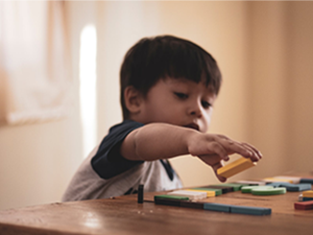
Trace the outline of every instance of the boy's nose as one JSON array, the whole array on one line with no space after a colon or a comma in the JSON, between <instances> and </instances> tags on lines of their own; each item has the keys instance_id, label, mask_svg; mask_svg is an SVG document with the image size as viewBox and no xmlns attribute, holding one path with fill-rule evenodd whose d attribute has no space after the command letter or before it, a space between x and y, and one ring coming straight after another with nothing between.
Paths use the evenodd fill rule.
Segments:
<instances>
[{"instance_id":1,"label":"boy's nose","mask_svg":"<svg viewBox=\"0 0 313 235\"><path fill-rule=\"evenodd\" d=\"M202 116L202 113L201 106L198 104L194 105L189 109L189 114L193 116L200 117Z\"/></svg>"}]
</instances>

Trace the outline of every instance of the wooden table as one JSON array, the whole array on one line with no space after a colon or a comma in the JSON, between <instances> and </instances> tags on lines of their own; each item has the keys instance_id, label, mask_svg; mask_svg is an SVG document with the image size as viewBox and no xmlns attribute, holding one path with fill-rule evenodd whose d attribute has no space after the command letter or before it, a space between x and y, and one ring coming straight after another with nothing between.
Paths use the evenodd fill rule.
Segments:
<instances>
[{"instance_id":1,"label":"wooden table","mask_svg":"<svg viewBox=\"0 0 313 235\"><path fill-rule=\"evenodd\" d=\"M208 211L199 209L185 208L171 206L155 205L152 201L155 193L145 193L144 204L138 204L136 195L124 196L111 199L103 199L77 202L57 203L0 211L0 234L81 234L137 234L180 234L184 235L219 234L225 235L230 234L268 235L272 234L297 235L313 234L313 210L306 211L294 210L294 204L298 199L299 192L289 192L283 195L269 196L255 196L238 192L233 192L213 198L209 198L204 201L228 204L267 207L272 208L272 215L258 216L236 214Z\"/></svg>"}]
</instances>

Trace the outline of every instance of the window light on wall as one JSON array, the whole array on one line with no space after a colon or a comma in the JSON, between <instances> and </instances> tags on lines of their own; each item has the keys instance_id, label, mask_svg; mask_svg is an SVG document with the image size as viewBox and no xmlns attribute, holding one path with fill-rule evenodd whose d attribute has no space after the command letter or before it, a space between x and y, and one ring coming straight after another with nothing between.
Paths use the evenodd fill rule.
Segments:
<instances>
[{"instance_id":1,"label":"window light on wall","mask_svg":"<svg viewBox=\"0 0 313 235\"><path fill-rule=\"evenodd\" d=\"M83 29L81 33L80 40L80 62L79 66L80 74L79 72L80 80L80 110L81 120L83 139L83 152L85 158L89 153L96 145L97 131L96 99L96 67L97 45L97 38L95 26L91 25L86 25Z\"/></svg>"}]
</instances>

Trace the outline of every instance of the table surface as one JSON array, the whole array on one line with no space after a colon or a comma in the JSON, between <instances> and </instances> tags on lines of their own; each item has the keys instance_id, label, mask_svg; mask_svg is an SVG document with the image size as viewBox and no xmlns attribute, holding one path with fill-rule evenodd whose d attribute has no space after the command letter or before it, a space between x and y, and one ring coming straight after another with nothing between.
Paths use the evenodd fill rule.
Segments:
<instances>
[{"instance_id":1,"label":"table surface","mask_svg":"<svg viewBox=\"0 0 313 235\"><path fill-rule=\"evenodd\" d=\"M298 201L299 192L288 192L284 195L266 196L256 196L249 194L243 194L238 191L207 199L201 201L238 205L265 207L272 208L272 214L263 216L244 215L210 211L198 209L159 205L153 204L153 196L160 193L144 193L144 204L138 204L136 195L123 196L110 199L103 199L75 202L57 203L0 211L0 234L21 234L25 235L32 234L126 234L195 234L199 235L204 234L250 234L267 234L300 235L313 234L313 210L294 210L294 202Z\"/></svg>"}]
</instances>

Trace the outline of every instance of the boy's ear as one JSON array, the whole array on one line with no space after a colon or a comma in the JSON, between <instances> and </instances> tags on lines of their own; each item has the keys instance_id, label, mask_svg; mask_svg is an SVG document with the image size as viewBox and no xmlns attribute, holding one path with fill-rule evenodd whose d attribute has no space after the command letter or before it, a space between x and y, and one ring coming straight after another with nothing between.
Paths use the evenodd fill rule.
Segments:
<instances>
[{"instance_id":1,"label":"boy's ear","mask_svg":"<svg viewBox=\"0 0 313 235\"><path fill-rule=\"evenodd\" d=\"M127 108L131 115L140 113L142 100L142 96L140 92L135 88L133 86L129 86L125 88L124 93L124 99L126 108Z\"/></svg>"}]
</instances>

